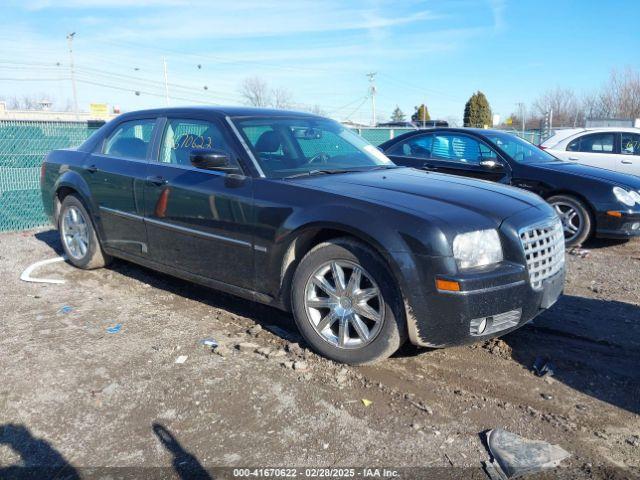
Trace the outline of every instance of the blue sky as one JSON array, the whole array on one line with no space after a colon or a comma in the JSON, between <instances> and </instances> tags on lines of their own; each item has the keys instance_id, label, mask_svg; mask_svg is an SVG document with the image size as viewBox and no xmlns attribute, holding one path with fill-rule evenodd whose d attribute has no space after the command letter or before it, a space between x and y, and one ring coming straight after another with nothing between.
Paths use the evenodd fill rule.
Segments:
<instances>
[{"instance_id":1,"label":"blue sky","mask_svg":"<svg viewBox=\"0 0 640 480\"><path fill-rule=\"evenodd\" d=\"M165 0L9 0L5 4L0 39L0 97L47 92L61 105L71 97L66 33L76 32L74 46L80 108L87 110L89 102L105 102L127 110L164 105L163 56L167 61L172 105L192 104L196 101L224 104L240 104L239 86L245 77L259 76L274 87L288 88L297 104L318 105L333 118L369 122L371 114L366 73L377 72L378 120L386 120L397 104L407 114L425 100L433 118L461 119L465 100L477 89L486 93L494 112L506 118L518 102L531 103L542 91L559 86L574 88L580 94L598 89L613 68L640 68L640 2L634 0L601 2L487 0L467 1L375 0L358 2L345 0L236 0L232 2Z\"/></svg>"}]
</instances>

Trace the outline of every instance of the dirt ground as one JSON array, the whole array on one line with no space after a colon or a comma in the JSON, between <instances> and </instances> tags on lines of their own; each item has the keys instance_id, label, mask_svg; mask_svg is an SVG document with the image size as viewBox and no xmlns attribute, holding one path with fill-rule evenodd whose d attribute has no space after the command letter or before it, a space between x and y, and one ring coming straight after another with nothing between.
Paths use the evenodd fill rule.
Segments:
<instances>
[{"instance_id":1,"label":"dirt ground","mask_svg":"<svg viewBox=\"0 0 640 480\"><path fill-rule=\"evenodd\" d=\"M60 467L54 478L81 478L89 467L164 467L177 478L200 468L227 466L276 466L441 467L440 473L455 472L486 479L480 463L489 458L480 433L498 426L528 438L557 443L573 455L562 463L571 477L598 477L599 467L617 467L623 478L639 474L640 458L640 242L595 242L587 258L569 254L566 295L551 309L518 331L486 344L438 350L423 350L408 346L391 359L371 367L344 367L307 351L289 315L120 261L105 270L80 271L63 262L42 268L37 275L67 280L62 286L20 282L20 272L34 261L55 257L60 250L56 231L43 230L0 235L0 479L16 465ZM537 356L550 358L556 373L539 378L530 370ZM222 345L217 354L200 342L211 337Z\"/></svg>"}]
</instances>

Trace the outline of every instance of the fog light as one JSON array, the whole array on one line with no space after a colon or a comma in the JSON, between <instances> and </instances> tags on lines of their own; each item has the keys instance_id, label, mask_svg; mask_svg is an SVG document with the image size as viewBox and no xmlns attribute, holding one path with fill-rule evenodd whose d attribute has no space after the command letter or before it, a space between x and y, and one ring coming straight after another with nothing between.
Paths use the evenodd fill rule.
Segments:
<instances>
[{"instance_id":1,"label":"fog light","mask_svg":"<svg viewBox=\"0 0 640 480\"><path fill-rule=\"evenodd\" d=\"M636 222L631 225L631 228L632 230L636 230L640 229L640 223Z\"/></svg>"},{"instance_id":2,"label":"fog light","mask_svg":"<svg viewBox=\"0 0 640 480\"><path fill-rule=\"evenodd\" d=\"M485 318L483 319L482 319L477 328L477 334L480 335L485 331L487 324L487 319Z\"/></svg>"}]
</instances>

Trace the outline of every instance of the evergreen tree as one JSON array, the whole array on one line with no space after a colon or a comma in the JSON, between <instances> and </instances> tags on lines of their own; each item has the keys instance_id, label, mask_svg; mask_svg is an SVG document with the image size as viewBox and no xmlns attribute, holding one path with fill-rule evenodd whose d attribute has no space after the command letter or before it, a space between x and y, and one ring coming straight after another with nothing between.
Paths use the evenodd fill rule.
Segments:
<instances>
[{"instance_id":1,"label":"evergreen tree","mask_svg":"<svg viewBox=\"0 0 640 480\"><path fill-rule=\"evenodd\" d=\"M478 91L472 95L465 105L464 116L464 127L471 127L482 128L485 126L492 127L492 115L489 103L485 95L482 92Z\"/></svg>"},{"instance_id":2,"label":"evergreen tree","mask_svg":"<svg viewBox=\"0 0 640 480\"><path fill-rule=\"evenodd\" d=\"M412 121L417 124L419 124L424 121L428 121L431 119L429 113L427 106L425 104L421 104L419 107L415 107L415 112L412 116Z\"/></svg>"},{"instance_id":3,"label":"evergreen tree","mask_svg":"<svg viewBox=\"0 0 640 480\"><path fill-rule=\"evenodd\" d=\"M405 120L405 116L401 109L397 105L395 109L392 113L391 120L393 122L404 122Z\"/></svg>"}]
</instances>

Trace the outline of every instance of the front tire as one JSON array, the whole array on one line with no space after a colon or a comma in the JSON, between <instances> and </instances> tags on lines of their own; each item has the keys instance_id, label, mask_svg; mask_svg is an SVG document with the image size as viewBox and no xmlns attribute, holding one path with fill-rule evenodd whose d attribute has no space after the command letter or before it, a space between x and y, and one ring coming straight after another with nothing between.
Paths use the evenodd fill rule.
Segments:
<instances>
[{"instance_id":1,"label":"front tire","mask_svg":"<svg viewBox=\"0 0 640 480\"><path fill-rule=\"evenodd\" d=\"M347 238L338 238L318 245L305 255L295 271L292 288L292 309L297 326L307 342L323 356L342 363L357 365L372 363L388 357L398 350L407 337L402 299L398 288L381 258L364 244Z\"/></svg>"},{"instance_id":2,"label":"front tire","mask_svg":"<svg viewBox=\"0 0 640 480\"><path fill-rule=\"evenodd\" d=\"M58 228L62 245L68 261L78 268L85 269L94 269L103 267L111 261L111 257L104 253L97 237L93 222L82 201L71 193L62 202L58 219Z\"/></svg>"},{"instance_id":3,"label":"front tire","mask_svg":"<svg viewBox=\"0 0 640 480\"><path fill-rule=\"evenodd\" d=\"M547 199L547 202L552 205L562 222L565 238L565 244L569 247L583 244L592 235L593 225L592 218L587 206L583 202L572 196L566 195L556 195Z\"/></svg>"}]
</instances>

